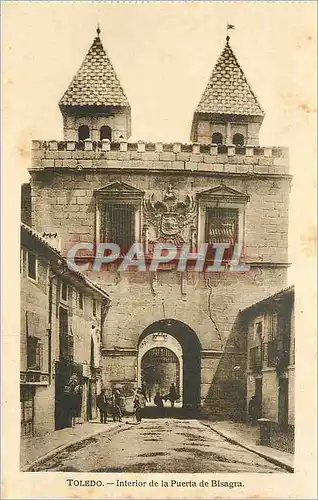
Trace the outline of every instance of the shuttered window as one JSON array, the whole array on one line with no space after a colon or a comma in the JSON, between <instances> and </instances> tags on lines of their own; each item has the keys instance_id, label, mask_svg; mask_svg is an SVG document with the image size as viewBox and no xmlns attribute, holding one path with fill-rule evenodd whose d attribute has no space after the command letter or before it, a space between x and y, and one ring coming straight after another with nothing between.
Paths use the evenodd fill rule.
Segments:
<instances>
[{"instance_id":1,"label":"shuttered window","mask_svg":"<svg viewBox=\"0 0 318 500\"><path fill-rule=\"evenodd\" d=\"M122 253L126 253L134 242L135 226L135 208L133 205L125 204L110 204L105 206L104 212L103 237L104 241L117 244L120 248Z\"/></svg>"},{"instance_id":2,"label":"shuttered window","mask_svg":"<svg viewBox=\"0 0 318 500\"><path fill-rule=\"evenodd\" d=\"M208 207L206 215L206 242L211 244L216 243L227 243L233 246L238 240L238 219L239 213L238 209L230 208L216 208Z\"/></svg>"}]
</instances>

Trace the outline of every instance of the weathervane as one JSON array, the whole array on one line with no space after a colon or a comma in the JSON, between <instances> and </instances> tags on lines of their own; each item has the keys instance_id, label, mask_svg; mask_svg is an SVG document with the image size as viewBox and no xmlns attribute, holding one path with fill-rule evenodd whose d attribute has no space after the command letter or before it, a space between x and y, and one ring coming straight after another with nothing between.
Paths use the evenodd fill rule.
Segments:
<instances>
[{"instance_id":1,"label":"weathervane","mask_svg":"<svg viewBox=\"0 0 318 500\"><path fill-rule=\"evenodd\" d=\"M235 29L235 26L231 24L227 23L227 34L226 39L227 43L229 42L230 38L229 34L229 30L234 29Z\"/></svg>"}]
</instances>

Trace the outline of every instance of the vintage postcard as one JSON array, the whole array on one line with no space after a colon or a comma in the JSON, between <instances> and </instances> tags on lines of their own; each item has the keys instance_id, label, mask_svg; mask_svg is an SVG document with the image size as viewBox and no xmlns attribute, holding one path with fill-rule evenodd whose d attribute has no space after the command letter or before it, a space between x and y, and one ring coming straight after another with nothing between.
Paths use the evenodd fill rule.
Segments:
<instances>
[{"instance_id":1,"label":"vintage postcard","mask_svg":"<svg viewBox=\"0 0 318 500\"><path fill-rule=\"evenodd\" d=\"M316 412L315 241L316 167L316 2L2 2L3 132L2 136L3 286L2 387L2 498L316 498Z\"/></svg>"}]
</instances>

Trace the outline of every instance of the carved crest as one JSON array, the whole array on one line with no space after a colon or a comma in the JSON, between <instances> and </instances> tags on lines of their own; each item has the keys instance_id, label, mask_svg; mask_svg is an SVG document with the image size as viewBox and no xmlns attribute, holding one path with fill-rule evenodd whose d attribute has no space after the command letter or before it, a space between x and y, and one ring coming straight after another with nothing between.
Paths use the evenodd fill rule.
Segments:
<instances>
[{"instance_id":1,"label":"carved crest","mask_svg":"<svg viewBox=\"0 0 318 500\"><path fill-rule=\"evenodd\" d=\"M158 242L167 242L172 243L178 246L184 242L183 231L186 225L190 224L196 216L196 204L192 196L186 195L184 201L178 201L177 196L173 189L172 185L169 185L168 189L164 194L163 201L156 200L154 193L144 201L144 213L145 217L155 228Z\"/></svg>"}]
</instances>

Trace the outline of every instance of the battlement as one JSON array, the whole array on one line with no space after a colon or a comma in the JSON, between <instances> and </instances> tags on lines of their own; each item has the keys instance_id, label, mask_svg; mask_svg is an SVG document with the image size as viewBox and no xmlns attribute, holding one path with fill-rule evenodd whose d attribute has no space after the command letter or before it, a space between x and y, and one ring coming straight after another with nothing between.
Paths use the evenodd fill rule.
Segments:
<instances>
[{"instance_id":1,"label":"battlement","mask_svg":"<svg viewBox=\"0 0 318 500\"><path fill-rule=\"evenodd\" d=\"M32 141L32 169L54 168L93 169L97 168L152 169L203 171L238 173L278 174L285 175L289 173L288 148L274 147L242 146L191 143L187 144L177 143L152 143L140 141L136 143L132 143L124 141L118 142L111 142L107 139L100 141L92 141L88 139L84 141Z\"/></svg>"}]
</instances>

